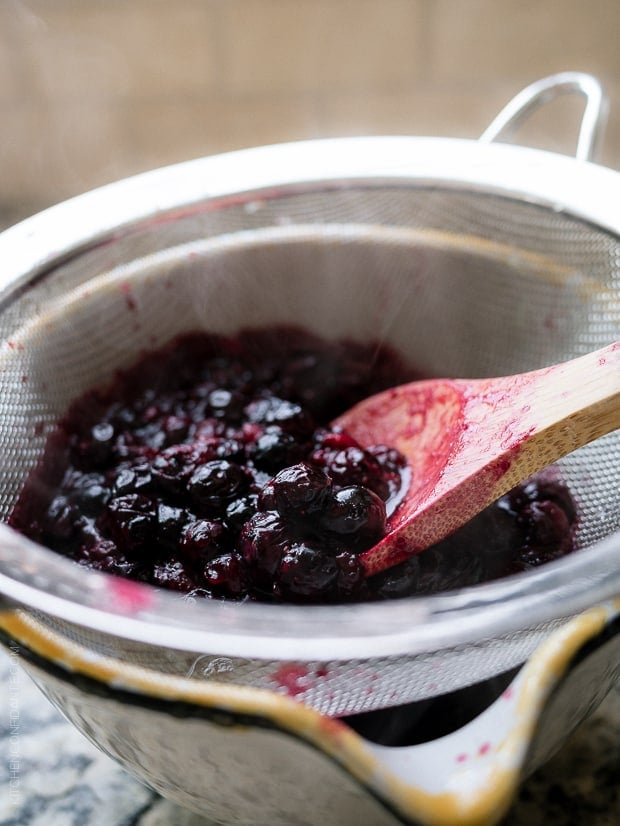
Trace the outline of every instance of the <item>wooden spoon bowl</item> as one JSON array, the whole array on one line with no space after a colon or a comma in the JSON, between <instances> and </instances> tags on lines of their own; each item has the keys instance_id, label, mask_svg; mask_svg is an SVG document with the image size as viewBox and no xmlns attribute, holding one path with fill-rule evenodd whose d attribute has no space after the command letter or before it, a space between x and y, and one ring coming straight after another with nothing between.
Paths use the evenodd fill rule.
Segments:
<instances>
[{"instance_id":1,"label":"wooden spoon bowl","mask_svg":"<svg viewBox=\"0 0 620 826\"><path fill-rule=\"evenodd\" d=\"M576 449L620 427L620 342L568 362L517 375L492 379L441 379L415 382L384 391L359 403L335 421L364 446L381 443L393 445L407 457L411 474L404 500L389 519L387 536L361 556L368 576L393 566L445 538L518 483Z\"/></svg>"}]
</instances>

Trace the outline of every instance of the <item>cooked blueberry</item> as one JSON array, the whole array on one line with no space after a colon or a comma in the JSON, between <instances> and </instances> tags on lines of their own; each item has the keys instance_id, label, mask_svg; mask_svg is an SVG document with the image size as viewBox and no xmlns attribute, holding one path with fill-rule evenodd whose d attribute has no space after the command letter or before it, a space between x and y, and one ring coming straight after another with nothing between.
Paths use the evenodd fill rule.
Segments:
<instances>
[{"instance_id":1,"label":"cooked blueberry","mask_svg":"<svg viewBox=\"0 0 620 826\"><path fill-rule=\"evenodd\" d=\"M195 469L196 454L194 448L190 445L172 445L161 452L152 461L152 474L153 478L163 490L178 494L182 493L186 488L187 482Z\"/></svg>"},{"instance_id":2,"label":"cooked blueberry","mask_svg":"<svg viewBox=\"0 0 620 826\"><path fill-rule=\"evenodd\" d=\"M299 405L291 401L279 398L274 395L254 401L248 406L245 412L249 421L266 425L275 425L288 432L302 438L310 436L315 427L311 415Z\"/></svg>"},{"instance_id":3,"label":"cooked blueberry","mask_svg":"<svg viewBox=\"0 0 620 826\"><path fill-rule=\"evenodd\" d=\"M532 479L522 486L524 496L531 502L547 500L553 502L564 510L570 523L574 521L576 517L576 511L575 504L566 486L554 481L542 477Z\"/></svg>"},{"instance_id":4,"label":"cooked blueberry","mask_svg":"<svg viewBox=\"0 0 620 826\"><path fill-rule=\"evenodd\" d=\"M251 494L242 498L236 499L229 503L226 509L225 517L227 525L234 531L239 531L243 526L257 511L257 494Z\"/></svg>"},{"instance_id":5,"label":"cooked blueberry","mask_svg":"<svg viewBox=\"0 0 620 826\"><path fill-rule=\"evenodd\" d=\"M291 544L287 527L278 513L272 511L256 513L242 528L238 546L254 585L261 589L270 590L273 582L273 577L279 566L284 554Z\"/></svg>"},{"instance_id":6,"label":"cooked blueberry","mask_svg":"<svg viewBox=\"0 0 620 826\"><path fill-rule=\"evenodd\" d=\"M205 417L203 413L198 409L194 409L192 405L191 410L192 416L196 422L194 433L194 437L198 440L204 440L212 438L218 438L223 436L226 428L225 422L212 417Z\"/></svg>"},{"instance_id":7,"label":"cooked blueberry","mask_svg":"<svg viewBox=\"0 0 620 826\"><path fill-rule=\"evenodd\" d=\"M378 461L367 451L355 446L350 446L342 449L335 449L322 447L314 451L311 457L312 461L323 467L332 479L334 484L340 486L359 485L369 488L374 491L384 500L388 498L390 490Z\"/></svg>"},{"instance_id":8,"label":"cooked blueberry","mask_svg":"<svg viewBox=\"0 0 620 826\"><path fill-rule=\"evenodd\" d=\"M73 454L79 466L95 468L106 464L112 458L115 439L115 431L113 425L106 421L94 424L87 435L74 434L72 439L73 449Z\"/></svg>"},{"instance_id":9,"label":"cooked blueberry","mask_svg":"<svg viewBox=\"0 0 620 826\"><path fill-rule=\"evenodd\" d=\"M210 512L218 512L223 515L229 502L243 493L247 486L247 477L240 466L226 460L215 460L206 463L195 470L188 482L188 491L192 501L197 505Z\"/></svg>"},{"instance_id":10,"label":"cooked blueberry","mask_svg":"<svg viewBox=\"0 0 620 826\"><path fill-rule=\"evenodd\" d=\"M51 502L48 508L43 521L44 532L52 539L67 540L71 538L75 532L76 508L62 495L57 495Z\"/></svg>"},{"instance_id":11,"label":"cooked blueberry","mask_svg":"<svg viewBox=\"0 0 620 826\"><path fill-rule=\"evenodd\" d=\"M91 430L91 456L95 462L100 463L106 462L110 457L114 443L115 435L114 427L109 421L104 421L94 425Z\"/></svg>"},{"instance_id":12,"label":"cooked blueberry","mask_svg":"<svg viewBox=\"0 0 620 826\"><path fill-rule=\"evenodd\" d=\"M110 497L110 491L106 484L103 476L99 474L94 473L92 474L85 474L74 480L71 489L71 499L82 512L89 515L95 515L99 513Z\"/></svg>"},{"instance_id":13,"label":"cooked blueberry","mask_svg":"<svg viewBox=\"0 0 620 826\"><path fill-rule=\"evenodd\" d=\"M185 563L177 559L172 558L163 562L154 564L150 578L151 583L160 587L181 592L187 592L191 590L196 586L196 582L190 570Z\"/></svg>"},{"instance_id":14,"label":"cooked blueberry","mask_svg":"<svg viewBox=\"0 0 620 826\"><path fill-rule=\"evenodd\" d=\"M525 544L531 546L548 546L559 543L570 533L570 523L565 510L557 504L549 500L534 502L521 509L517 518L518 523L525 529Z\"/></svg>"},{"instance_id":15,"label":"cooked blueberry","mask_svg":"<svg viewBox=\"0 0 620 826\"><path fill-rule=\"evenodd\" d=\"M117 474L114 481L114 491L116 495L123 495L123 494L136 492L135 487L135 483L137 476L134 470L130 468L123 468Z\"/></svg>"},{"instance_id":16,"label":"cooked blueberry","mask_svg":"<svg viewBox=\"0 0 620 826\"><path fill-rule=\"evenodd\" d=\"M203 570L203 578L208 588L217 596L232 598L241 598L246 592L246 575L243 563L237 555L232 553L226 553L209 561Z\"/></svg>"},{"instance_id":17,"label":"cooked blueberry","mask_svg":"<svg viewBox=\"0 0 620 826\"><path fill-rule=\"evenodd\" d=\"M403 455L396 449L387 445L375 445L367 447L366 452L369 454L377 461L381 468L390 473L400 473L406 465L406 461Z\"/></svg>"},{"instance_id":18,"label":"cooked blueberry","mask_svg":"<svg viewBox=\"0 0 620 826\"><path fill-rule=\"evenodd\" d=\"M330 599L337 582L340 571L338 564L334 558L324 553L320 550L305 543L296 543L288 550L282 558L276 579L276 586L283 597L297 601L312 601Z\"/></svg>"},{"instance_id":19,"label":"cooked blueberry","mask_svg":"<svg viewBox=\"0 0 620 826\"><path fill-rule=\"evenodd\" d=\"M84 552L83 555L88 557L90 560L101 559L110 556L118 555L118 547L114 542L108 539L101 539L84 548Z\"/></svg>"},{"instance_id":20,"label":"cooked blueberry","mask_svg":"<svg viewBox=\"0 0 620 826\"><path fill-rule=\"evenodd\" d=\"M509 570L514 553L522 546L524 535L513 513L495 503L485 509L457 531L436 545L432 554L419 555L424 567L418 587L428 593L442 589L442 583L452 587L467 587L483 579L494 579L505 574Z\"/></svg>"},{"instance_id":21,"label":"cooked blueberry","mask_svg":"<svg viewBox=\"0 0 620 826\"><path fill-rule=\"evenodd\" d=\"M241 417L243 410L243 399L239 394L223 388L219 388L210 392L208 396L208 401L211 413L215 418L225 419L229 422L236 421Z\"/></svg>"},{"instance_id":22,"label":"cooked blueberry","mask_svg":"<svg viewBox=\"0 0 620 826\"><path fill-rule=\"evenodd\" d=\"M340 429L322 429L315 432L315 446L332 451L340 451L350 447L355 447L361 449L359 443L347 432Z\"/></svg>"},{"instance_id":23,"label":"cooked blueberry","mask_svg":"<svg viewBox=\"0 0 620 826\"><path fill-rule=\"evenodd\" d=\"M161 428L164 435L164 443L168 446L177 444L183 441L188 434L190 428L191 420L188 416L170 415L165 417L161 425Z\"/></svg>"},{"instance_id":24,"label":"cooked blueberry","mask_svg":"<svg viewBox=\"0 0 620 826\"><path fill-rule=\"evenodd\" d=\"M420 566L419 557L415 556L398 565L372 577L369 582L369 587L377 599L393 599L402 598L418 592L418 584L420 576Z\"/></svg>"},{"instance_id":25,"label":"cooked blueberry","mask_svg":"<svg viewBox=\"0 0 620 826\"><path fill-rule=\"evenodd\" d=\"M135 560L129 559L117 546L114 542L107 540L101 540L95 544L82 549L77 561L82 564L99 571L124 577L137 577L141 571L140 564Z\"/></svg>"},{"instance_id":26,"label":"cooked blueberry","mask_svg":"<svg viewBox=\"0 0 620 826\"><path fill-rule=\"evenodd\" d=\"M277 511L277 505L275 495L275 490L273 482L273 479L269 479L262 487L257 498L257 506L259 511Z\"/></svg>"},{"instance_id":27,"label":"cooked blueberry","mask_svg":"<svg viewBox=\"0 0 620 826\"><path fill-rule=\"evenodd\" d=\"M386 509L384 501L372 491L360 486L347 486L339 489L331 493L321 514L320 520L322 525L326 530L340 535L345 542L353 547L363 549L371 547L385 534L386 526Z\"/></svg>"},{"instance_id":28,"label":"cooked blueberry","mask_svg":"<svg viewBox=\"0 0 620 826\"><path fill-rule=\"evenodd\" d=\"M444 590L453 590L478 584L484 575L482 547L447 545L439 543L435 546L427 549L417 556L419 564L419 573L416 587L418 594L432 594Z\"/></svg>"},{"instance_id":29,"label":"cooked blueberry","mask_svg":"<svg viewBox=\"0 0 620 826\"><path fill-rule=\"evenodd\" d=\"M157 519L154 506L149 499L138 494L132 494L111 499L107 507L107 524L114 540L122 547L134 551L153 541L156 535Z\"/></svg>"},{"instance_id":30,"label":"cooked blueberry","mask_svg":"<svg viewBox=\"0 0 620 826\"><path fill-rule=\"evenodd\" d=\"M233 394L229 391L224 389L217 389L209 392L208 400L211 407L215 410L225 411L229 408L233 398Z\"/></svg>"},{"instance_id":31,"label":"cooked blueberry","mask_svg":"<svg viewBox=\"0 0 620 826\"><path fill-rule=\"evenodd\" d=\"M138 465L138 466L122 468L115 477L113 483L113 487L115 495L122 495L130 493L144 493L150 490L153 485L153 479L150 467L147 465Z\"/></svg>"},{"instance_id":32,"label":"cooked blueberry","mask_svg":"<svg viewBox=\"0 0 620 826\"><path fill-rule=\"evenodd\" d=\"M272 426L266 429L264 433L259 436L250 454L252 460L259 469L274 473L284 467L298 462L304 455L304 444L300 444L291 434L284 431L280 428Z\"/></svg>"},{"instance_id":33,"label":"cooked blueberry","mask_svg":"<svg viewBox=\"0 0 620 826\"><path fill-rule=\"evenodd\" d=\"M119 432L132 428L136 420L136 411L133 407L129 406L122 401L118 401L111 405L108 412L108 419L117 430Z\"/></svg>"},{"instance_id":34,"label":"cooked blueberry","mask_svg":"<svg viewBox=\"0 0 620 826\"><path fill-rule=\"evenodd\" d=\"M183 556L195 561L209 559L219 554L224 550L225 534L224 528L219 522L203 519L197 519L187 523L181 535L180 549Z\"/></svg>"},{"instance_id":35,"label":"cooked blueberry","mask_svg":"<svg viewBox=\"0 0 620 826\"><path fill-rule=\"evenodd\" d=\"M383 485L374 488L388 503L388 513L391 514L402 496L403 486L407 469L407 462L402 454L394 448L384 445L377 445L367 447L366 453L376 460L381 470Z\"/></svg>"},{"instance_id":36,"label":"cooked blueberry","mask_svg":"<svg viewBox=\"0 0 620 826\"><path fill-rule=\"evenodd\" d=\"M175 546L180 542L182 532L188 520L187 512L182 508L169 505L160 502L157 507L157 522L159 530L159 535L166 543Z\"/></svg>"},{"instance_id":37,"label":"cooked blueberry","mask_svg":"<svg viewBox=\"0 0 620 826\"><path fill-rule=\"evenodd\" d=\"M336 555L335 559L338 569L338 589L339 593L348 598L353 598L360 592L365 581L365 570L358 554L343 550Z\"/></svg>"},{"instance_id":38,"label":"cooked blueberry","mask_svg":"<svg viewBox=\"0 0 620 826\"><path fill-rule=\"evenodd\" d=\"M215 448L215 457L219 459L225 459L234 462L239 463L243 461L245 457L245 449L243 444L238 439L223 437L218 440L218 442Z\"/></svg>"},{"instance_id":39,"label":"cooked blueberry","mask_svg":"<svg viewBox=\"0 0 620 826\"><path fill-rule=\"evenodd\" d=\"M274 505L280 514L294 520L303 520L321 510L323 506L327 495L331 488L331 479L320 469L304 461L295 465L285 468L275 475L271 483Z\"/></svg>"}]
</instances>

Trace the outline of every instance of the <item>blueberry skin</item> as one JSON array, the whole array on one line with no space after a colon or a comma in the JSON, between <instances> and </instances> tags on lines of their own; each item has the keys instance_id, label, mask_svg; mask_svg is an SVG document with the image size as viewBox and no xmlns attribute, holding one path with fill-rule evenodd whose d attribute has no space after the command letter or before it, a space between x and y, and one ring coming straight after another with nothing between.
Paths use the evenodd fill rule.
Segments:
<instances>
[{"instance_id":1,"label":"blueberry skin","mask_svg":"<svg viewBox=\"0 0 620 826\"><path fill-rule=\"evenodd\" d=\"M376 543L386 533L386 509L385 502L372 490L356 485L341 488L333 492L321 516L321 525L325 530L339 535L347 545L363 549L367 549Z\"/></svg>"}]
</instances>

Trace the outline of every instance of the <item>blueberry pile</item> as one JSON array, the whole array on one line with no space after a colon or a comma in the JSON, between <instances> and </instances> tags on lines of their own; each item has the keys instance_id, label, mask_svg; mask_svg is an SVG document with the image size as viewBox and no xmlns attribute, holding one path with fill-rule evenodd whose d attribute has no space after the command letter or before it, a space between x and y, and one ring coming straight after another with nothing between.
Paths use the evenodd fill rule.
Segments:
<instances>
[{"instance_id":1,"label":"blueberry pile","mask_svg":"<svg viewBox=\"0 0 620 826\"><path fill-rule=\"evenodd\" d=\"M405 469L405 459L386 444L363 448L346 433L329 427L330 421L355 402L386 387L419 377L385 346L324 341L295 328L244 331L233 338L202 334L185 336L163 350L143 357L134 367L118 375L110 388L87 393L73 405L49 440L42 461L28 481L10 517L11 525L35 540L91 568L201 597L311 603L392 598L459 587L532 567L571 550L575 513L569 493L556 482L539 479L517 488L447 540L388 572L366 579L358 556L385 535L387 517L398 505Z\"/></svg>"}]
</instances>

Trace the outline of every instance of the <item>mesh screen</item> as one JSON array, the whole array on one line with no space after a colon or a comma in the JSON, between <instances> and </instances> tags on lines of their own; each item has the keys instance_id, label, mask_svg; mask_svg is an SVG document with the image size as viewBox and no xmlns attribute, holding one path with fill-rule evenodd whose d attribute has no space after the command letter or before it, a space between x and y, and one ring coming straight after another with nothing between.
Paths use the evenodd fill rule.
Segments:
<instances>
[{"instance_id":1,"label":"mesh screen","mask_svg":"<svg viewBox=\"0 0 620 826\"><path fill-rule=\"evenodd\" d=\"M259 688L287 695L329 716L341 716L414 702L458 690L506 672L524 663L551 632L560 626L563 620L554 620L519 633L502 635L475 643L407 657L403 656L288 662L254 658L243 658L159 648L116 638L41 615L29 619L40 634L53 640L60 634L72 653L93 652L161 673L194 679Z\"/></svg>"},{"instance_id":2,"label":"mesh screen","mask_svg":"<svg viewBox=\"0 0 620 826\"><path fill-rule=\"evenodd\" d=\"M204 329L228 334L243 326L293 322L325 336L389 341L424 374L473 377L515 373L578 356L620 338L620 243L617 238L570 216L529 203L474 192L378 185L322 187L227 205L206 204L185 213L136 226L59 264L20 292L0 294L0 370L4 387L0 401L0 519L6 517L53 424L74 398L93 385L105 383L118 368L131 364L143 350L162 345L181 332ZM530 629L516 640L489 640L472 659L444 651L439 680L410 658L369 663L328 664L338 679L308 701L329 713L350 713L445 692L521 663L548 629ZM620 528L620 434L611 434L561 461L561 473L576 495L581 515L578 542L584 548ZM86 646L176 673L209 676L179 653L122 643L72 626L70 636ZM220 677L273 687L270 664L257 660L220 669ZM364 693L355 682L366 674L380 675L382 689Z\"/></svg>"}]
</instances>

